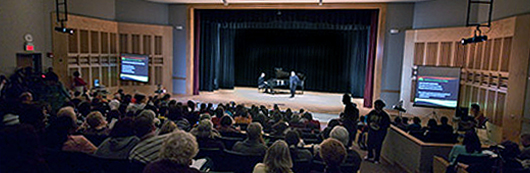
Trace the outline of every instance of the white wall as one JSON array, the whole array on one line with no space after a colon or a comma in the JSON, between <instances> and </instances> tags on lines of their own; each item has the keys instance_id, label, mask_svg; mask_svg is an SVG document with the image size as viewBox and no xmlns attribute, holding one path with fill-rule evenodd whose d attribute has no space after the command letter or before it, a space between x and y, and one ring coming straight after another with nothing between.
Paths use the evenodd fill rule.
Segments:
<instances>
[{"instance_id":1,"label":"white wall","mask_svg":"<svg viewBox=\"0 0 530 173\"><path fill-rule=\"evenodd\" d=\"M183 30L176 30L174 27L174 35L173 33L174 40L173 47L174 45L173 54L174 57L173 62L173 71L172 76L174 77L173 82L173 93L180 94L186 94L186 71L187 69L186 64L187 52L186 54L187 48L187 20L188 16L187 11L187 5L169 5L169 24L173 26L182 26Z\"/></svg>"}]
</instances>

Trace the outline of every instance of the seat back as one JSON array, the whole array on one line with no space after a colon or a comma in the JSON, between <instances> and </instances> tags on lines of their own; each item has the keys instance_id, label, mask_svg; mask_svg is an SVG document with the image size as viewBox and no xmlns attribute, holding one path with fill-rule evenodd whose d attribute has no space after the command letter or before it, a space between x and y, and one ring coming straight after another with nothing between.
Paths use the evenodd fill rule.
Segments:
<instances>
[{"instance_id":1,"label":"seat back","mask_svg":"<svg viewBox=\"0 0 530 173\"><path fill-rule=\"evenodd\" d=\"M247 173L252 172L255 165L263 161L263 156L259 155L252 155L244 154L242 153L229 150L224 150L224 159L221 160L216 163L214 161L214 165L223 165L221 166L215 166L216 170L214 171L231 171L237 173ZM230 158L228 159L225 158Z\"/></svg>"},{"instance_id":2,"label":"seat back","mask_svg":"<svg viewBox=\"0 0 530 173\"><path fill-rule=\"evenodd\" d=\"M311 168L311 160L295 160L293 163L293 172L297 173L301 173L310 172Z\"/></svg>"},{"instance_id":3,"label":"seat back","mask_svg":"<svg viewBox=\"0 0 530 173\"><path fill-rule=\"evenodd\" d=\"M99 166L103 172L108 173L125 173L134 172L136 171L131 169L133 168L131 162L127 159L113 159L97 158L98 160Z\"/></svg>"},{"instance_id":4,"label":"seat back","mask_svg":"<svg viewBox=\"0 0 530 173\"><path fill-rule=\"evenodd\" d=\"M223 143L226 149L227 149L231 150L233 146L234 146L236 142L241 141L245 140L243 139L245 138L233 137L227 137L221 136L223 137L219 137Z\"/></svg>"},{"instance_id":5,"label":"seat back","mask_svg":"<svg viewBox=\"0 0 530 173\"><path fill-rule=\"evenodd\" d=\"M71 152L52 150L46 150L44 157L46 160L50 168L51 172L63 173L78 172L95 172L99 171L98 163L96 158L90 155L84 153L78 152Z\"/></svg>"},{"instance_id":6,"label":"seat back","mask_svg":"<svg viewBox=\"0 0 530 173\"><path fill-rule=\"evenodd\" d=\"M456 159L456 163L463 163L469 165L469 167L465 170L471 173L478 172L491 172L491 170L493 163L489 156L473 156L465 155L459 154Z\"/></svg>"}]
</instances>

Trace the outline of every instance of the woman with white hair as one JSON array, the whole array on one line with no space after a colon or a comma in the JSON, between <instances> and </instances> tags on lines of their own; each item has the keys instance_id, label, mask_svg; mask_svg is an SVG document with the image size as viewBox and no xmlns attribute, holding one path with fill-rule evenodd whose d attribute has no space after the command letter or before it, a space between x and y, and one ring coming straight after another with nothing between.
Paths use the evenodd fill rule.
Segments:
<instances>
[{"instance_id":1,"label":"woman with white hair","mask_svg":"<svg viewBox=\"0 0 530 173\"><path fill-rule=\"evenodd\" d=\"M266 155L265 155L263 163L258 163L254 168L253 173L290 173L294 172L291 169L293 165L290 154L290 151L288 146L286 142L282 140L277 140L277 141L272 144L272 145L267 151Z\"/></svg>"},{"instance_id":2,"label":"woman with white hair","mask_svg":"<svg viewBox=\"0 0 530 173\"><path fill-rule=\"evenodd\" d=\"M143 173L176 173L174 172L183 173L200 173L200 171L196 169L189 166L192 163L192 159L196 156L199 150L195 137L191 134L181 130L176 130L169 135L164 141L160 152L159 153L159 160L151 163L147 165L143 171Z\"/></svg>"},{"instance_id":3,"label":"woman with white hair","mask_svg":"<svg viewBox=\"0 0 530 173\"><path fill-rule=\"evenodd\" d=\"M217 138L221 136L213 127L213 123L208 119L205 119L200 121L198 125L189 132L194 135L196 138L199 145L199 148L217 148L221 150L225 149L223 142L217 139Z\"/></svg>"}]
</instances>

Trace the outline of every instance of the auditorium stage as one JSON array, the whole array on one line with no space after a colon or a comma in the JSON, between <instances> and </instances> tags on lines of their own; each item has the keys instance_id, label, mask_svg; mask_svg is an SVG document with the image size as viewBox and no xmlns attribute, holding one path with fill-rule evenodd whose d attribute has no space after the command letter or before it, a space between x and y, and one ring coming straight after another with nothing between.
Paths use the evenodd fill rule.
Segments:
<instances>
[{"instance_id":1,"label":"auditorium stage","mask_svg":"<svg viewBox=\"0 0 530 173\"><path fill-rule=\"evenodd\" d=\"M190 96L179 96L175 98L176 100L184 103L188 100L204 103L212 103L216 104L221 103L226 103L233 101L239 104L244 103L248 108L252 105L264 105L271 109L274 104L279 104L280 109L284 110L290 107L293 111L297 111L302 108L313 113L315 118L322 122L322 121L326 122L333 118L338 118L339 113L343 111L342 94L306 91L302 94L298 94L293 98L289 98L290 96L287 89L282 93L274 95L260 92L258 92L257 88L241 87L235 87L235 89L222 89L211 92L202 92L198 95ZM362 108L363 98L355 98L351 101L358 105L361 115L365 114L370 110ZM301 93L301 91L297 91L297 93Z\"/></svg>"}]
</instances>

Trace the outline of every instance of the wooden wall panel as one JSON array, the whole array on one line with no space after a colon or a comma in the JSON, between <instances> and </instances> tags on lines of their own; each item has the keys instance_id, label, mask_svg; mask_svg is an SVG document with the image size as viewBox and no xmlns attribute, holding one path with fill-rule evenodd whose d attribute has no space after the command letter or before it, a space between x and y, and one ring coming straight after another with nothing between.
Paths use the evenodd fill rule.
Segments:
<instances>
[{"instance_id":1,"label":"wooden wall panel","mask_svg":"<svg viewBox=\"0 0 530 173\"><path fill-rule=\"evenodd\" d=\"M495 113L495 117L493 123L494 124L500 126L504 125L503 124L504 109L506 94L502 93L498 93L497 98L497 103ZM502 103L503 104L498 104L500 103Z\"/></svg>"},{"instance_id":2,"label":"wooden wall panel","mask_svg":"<svg viewBox=\"0 0 530 173\"><path fill-rule=\"evenodd\" d=\"M442 42L440 46L440 53L439 62L439 66L450 66L451 64L452 46L452 42Z\"/></svg>"},{"instance_id":3,"label":"wooden wall panel","mask_svg":"<svg viewBox=\"0 0 530 173\"><path fill-rule=\"evenodd\" d=\"M74 30L74 34L72 34L68 35L68 42L71 43L75 43L73 44L68 44L68 53L79 53L79 46L78 42L79 38L78 39L79 35L79 33L75 28Z\"/></svg>"},{"instance_id":4,"label":"wooden wall panel","mask_svg":"<svg viewBox=\"0 0 530 173\"><path fill-rule=\"evenodd\" d=\"M461 42L456 42L454 43L455 47L455 51L454 60L453 66L458 67L464 67L465 62L467 57L467 51L466 47L461 44L459 43Z\"/></svg>"},{"instance_id":5,"label":"wooden wall panel","mask_svg":"<svg viewBox=\"0 0 530 173\"><path fill-rule=\"evenodd\" d=\"M512 37L505 37L503 41L502 55L500 58L501 67L500 70L504 72L508 72L509 68L509 63L511 56L512 41Z\"/></svg>"},{"instance_id":6,"label":"wooden wall panel","mask_svg":"<svg viewBox=\"0 0 530 173\"><path fill-rule=\"evenodd\" d=\"M500 38L496 38L495 40L494 38L493 49L493 53L492 53L490 69L492 71L498 71L499 67L499 61L501 53L502 41L502 39Z\"/></svg>"},{"instance_id":7,"label":"wooden wall panel","mask_svg":"<svg viewBox=\"0 0 530 173\"><path fill-rule=\"evenodd\" d=\"M431 43L427 43L426 54L425 61L425 65L429 65L432 66L437 65L438 47L438 42L429 42Z\"/></svg>"},{"instance_id":8,"label":"wooden wall panel","mask_svg":"<svg viewBox=\"0 0 530 173\"><path fill-rule=\"evenodd\" d=\"M484 42L480 42L482 43L477 43L476 46L476 51L474 59L473 68L474 69L481 69L482 60L483 56L483 52Z\"/></svg>"},{"instance_id":9,"label":"wooden wall panel","mask_svg":"<svg viewBox=\"0 0 530 173\"><path fill-rule=\"evenodd\" d=\"M94 54L98 54L99 52L99 47L101 43L100 40L99 32L95 31L90 31L90 39L89 41L91 46L90 47L91 51L90 52Z\"/></svg>"},{"instance_id":10,"label":"wooden wall panel","mask_svg":"<svg viewBox=\"0 0 530 173\"><path fill-rule=\"evenodd\" d=\"M483 60L481 64L481 68L479 69L485 70L489 70L491 56L492 50L492 40L489 40L485 42L484 52L483 59Z\"/></svg>"},{"instance_id":11,"label":"wooden wall panel","mask_svg":"<svg viewBox=\"0 0 530 173\"><path fill-rule=\"evenodd\" d=\"M101 53L104 54L108 54L109 52L109 36L108 32L101 32Z\"/></svg>"},{"instance_id":12,"label":"wooden wall panel","mask_svg":"<svg viewBox=\"0 0 530 173\"><path fill-rule=\"evenodd\" d=\"M487 118L491 120L494 119L495 112L496 93L495 91L489 90L487 96L487 101L483 110L485 110L484 113Z\"/></svg>"},{"instance_id":13,"label":"wooden wall panel","mask_svg":"<svg viewBox=\"0 0 530 173\"><path fill-rule=\"evenodd\" d=\"M471 44L467 45L469 48L468 56L467 59L466 64L466 68L470 69L474 69L475 54L476 52L475 47L476 49L476 44Z\"/></svg>"},{"instance_id":14,"label":"wooden wall panel","mask_svg":"<svg viewBox=\"0 0 530 173\"><path fill-rule=\"evenodd\" d=\"M80 38L79 36L80 42L80 53L89 53L89 32L86 30L79 30Z\"/></svg>"},{"instance_id":15,"label":"wooden wall panel","mask_svg":"<svg viewBox=\"0 0 530 173\"><path fill-rule=\"evenodd\" d=\"M423 65L424 59L425 47L425 43L415 43L414 52L414 65Z\"/></svg>"}]
</instances>

